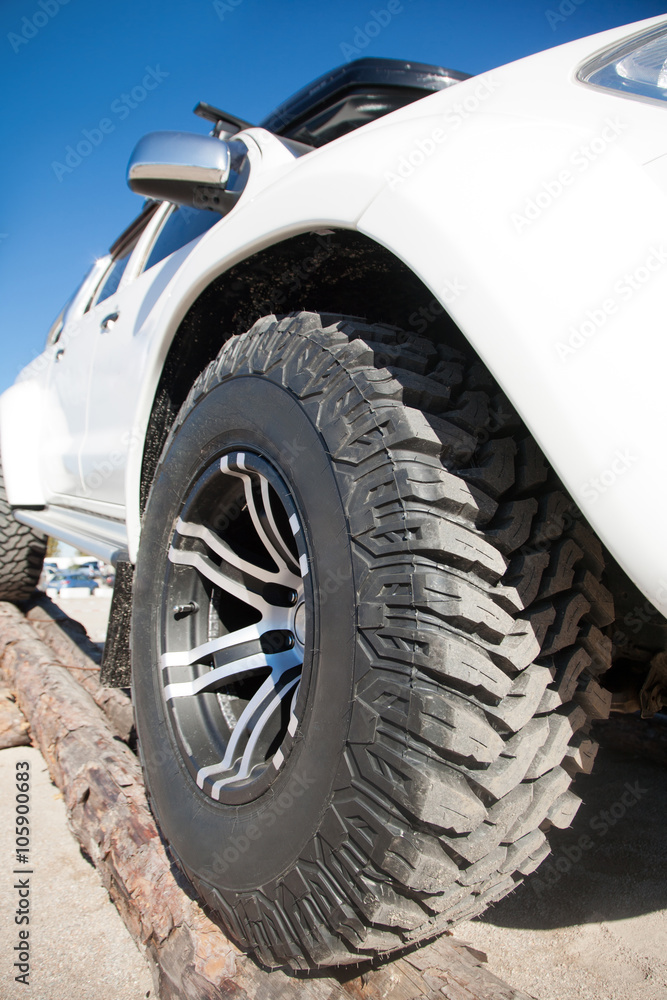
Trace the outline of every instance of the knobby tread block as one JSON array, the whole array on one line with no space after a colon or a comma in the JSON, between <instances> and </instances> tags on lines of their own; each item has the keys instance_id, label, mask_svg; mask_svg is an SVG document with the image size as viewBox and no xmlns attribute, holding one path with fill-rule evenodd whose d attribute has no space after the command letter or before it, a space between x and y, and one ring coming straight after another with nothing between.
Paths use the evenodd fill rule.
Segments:
<instances>
[{"instance_id":1,"label":"knobby tread block","mask_svg":"<svg viewBox=\"0 0 667 1000\"><path fill-rule=\"evenodd\" d=\"M486 442L478 452L478 466L461 470L460 474L467 481L476 485L493 497L497 498L507 491L513 484L515 479L515 458L517 447L513 439L507 438L498 441Z\"/></svg>"},{"instance_id":2,"label":"knobby tread block","mask_svg":"<svg viewBox=\"0 0 667 1000\"><path fill-rule=\"evenodd\" d=\"M46 536L32 528L17 521L7 499L0 456L0 600L20 602L28 599L35 590L41 573L46 550L47 541Z\"/></svg>"},{"instance_id":3,"label":"knobby tread block","mask_svg":"<svg viewBox=\"0 0 667 1000\"><path fill-rule=\"evenodd\" d=\"M546 599L571 589L576 565L582 560L583 552L571 538L565 538L553 547L552 553L542 553L547 556L550 568L542 580L539 592L540 599Z\"/></svg>"},{"instance_id":4,"label":"knobby tread block","mask_svg":"<svg viewBox=\"0 0 667 1000\"><path fill-rule=\"evenodd\" d=\"M487 531L487 538L505 555L516 551L528 540L535 515L538 509L538 501L534 498L503 503L498 509L492 526Z\"/></svg>"},{"instance_id":5,"label":"knobby tread block","mask_svg":"<svg viewBox=\"0 0 667 1000\"><path fill-rule=\"evenodd\" d=\"M519 459L517 463L516 490L517 494L527 494L531 495L546 482L550 471L544 456L534 438L529 436L520 440L518 444Z\"/></svg>"},{"instance_id":6,"label":"knobby tread block","mask_svg":"<svg viewBox=\"0 0 667 1000\"><path fill-rule=\"evenodd\" d=\"M584 709L590 719L607 719L610 713L612 698L612 692L602 688L595 678L587 676L579 685L574 695L574 701Z\"/></svg>"},{"instance_id":7,"label":"knobby tread block","mask_svg":"<svg viewBox=\"0 0 667 1000\"><path fill-rule=\"evenodd\" d=\"M591 663L591 657L583 648L579 647L559 654L546 660L552 675L552 681L548 686L537 710L538 714L552 711L571 700L577 687L579 676Z\"/></svg>"}]
</instances>

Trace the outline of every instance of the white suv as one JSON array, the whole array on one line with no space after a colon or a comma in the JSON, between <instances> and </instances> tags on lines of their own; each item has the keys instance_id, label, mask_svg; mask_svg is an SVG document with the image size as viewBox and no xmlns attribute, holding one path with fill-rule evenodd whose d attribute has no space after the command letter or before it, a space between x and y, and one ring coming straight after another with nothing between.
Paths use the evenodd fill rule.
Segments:
<instances>
[{"instance_id":1,"label":"white suv","mask_svg":"<svg viewBox=\"0 0 667 1000\"><path fill-rule=\"evenodd\" d=\"M351 962L425 938L506 894L547 855L547 828L570 824L579 803L569 784L596 756L591 724L615 707L652 713L664 703L667 682L666 371L667 365L667 26L654 20L567 44L476 78L430 66L369 59L345 65L305 88L256 128L206 104L197 110L214 123L212 134L156 133L142 140L129 162L128 184L147 199L142 212L86 277L50 332L46 351L1 398L4 538L0 544L0 597L24 600L38 579L46 533L74 544L118 569L103 676L124 685L131 680L141 756L155 815L181 866L232 935L268 966L303 968Z\"/></svg>"}]
</instances>

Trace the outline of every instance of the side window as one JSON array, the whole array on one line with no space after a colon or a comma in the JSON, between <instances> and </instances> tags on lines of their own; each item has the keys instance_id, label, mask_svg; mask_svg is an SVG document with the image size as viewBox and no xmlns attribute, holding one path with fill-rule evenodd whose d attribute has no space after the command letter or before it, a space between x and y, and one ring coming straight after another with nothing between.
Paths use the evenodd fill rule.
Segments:
<instances>
[{"instance_id":1,"label":"side window","mask_svg":"<svg viewBox=\"0 0 667 1000\"><path fill-rule=\"evenodd\" d=\"M86 307L86 311L96 304L114 295L118 288L132 254L147 226L161 204L157 201L147 200L139 216L130 224L112 245L109 250L112 260Z\"/></svg>"},{"instance_id":2,"label":"side window","mask_svg":"<svg viewBox=\"0 0 667 1000\"><path fill-rule=\"evenodd\" d=\"M112 296L117 290L130 257L135 245L131 245L122 255L113 261L103 280L96 302L98 303Z\"/></svg>"},{"instance_id":3,"label":"side window","mask_svg":"<svg viewBox=\"0 0 667 1000\"><path fill-rule=\"evenodd\" d=\"M91 285L97 286L101 272L102 261L97 260L83 278L76 289L69 298L50 328L46 342L47 347L58 342L65 326L69 321L71 309L77 307L77 299L83 296ZM84 311L89 309L91 294L88 290L86 299L78 304L79 311L82 304L86 304Z\"/></svg>"},{"instance_id":4,"label":"side window","mask_svg":"<svg viewBox=\"0 0 667 1000\"><path fill-rule=\"evenodd\" d=\"M51 327L47 336L46 345L47 347L56 343L59 339L62 332L64 323L63 323L65 312L69 303L67 303L62 309Z\"/></svg>"},{"instance_id":5,"label":"side window","mask_svg":"<svg viewBox=\"0 0 667 1000\"><path fill-rule=\"evenodd\" d=\"M175 206L168 216L162 227L149 255L145 267L145 271L199 236L212 227L216 222L220 221L221 216L213 211L196 209L183 206Z\"/></svg>"}]
</instances>

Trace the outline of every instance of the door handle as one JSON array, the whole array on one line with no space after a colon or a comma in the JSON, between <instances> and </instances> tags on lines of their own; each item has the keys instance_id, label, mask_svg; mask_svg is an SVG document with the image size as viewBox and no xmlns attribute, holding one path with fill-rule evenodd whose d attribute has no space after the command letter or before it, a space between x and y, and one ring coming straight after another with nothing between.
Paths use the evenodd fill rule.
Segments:
<instances>
[{"instance_id":1,"label":"door handle","mask_svg":"<svg viewBox=\"0 0 667 1000\"><path fill-rule=\"evenodd\" d=\"M112 329L119 317L119 312L116 311L108 315L101 321L100 326L100 331L104 333L104 332L108 332Z\"/></svg>"},{"instance_id":2,"label":"door handle","mask_svg":"<svg viewBox=\"0 0 667 1000\"><path fill-rule=\"evenodd\" d=\"M56 352L54 357L55 363L61 362L60 361L64 355L65 352L63 348L59 348Z\"/></svg>"}]
</instances>

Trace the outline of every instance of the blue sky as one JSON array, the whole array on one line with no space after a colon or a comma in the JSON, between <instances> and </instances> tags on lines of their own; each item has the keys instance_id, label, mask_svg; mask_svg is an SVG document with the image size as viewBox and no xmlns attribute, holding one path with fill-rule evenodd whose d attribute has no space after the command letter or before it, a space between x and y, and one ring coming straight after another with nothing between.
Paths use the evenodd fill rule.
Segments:
<instances>
[{"instance_id":1,"label":"blue sky","mask_svg":"<svg viewBox=\"0 0 667 1000\"><path fill-rule=\"evenodd\" d=\"M0 75L2 146L0 197L0 293L2 304L0 392L13 382L19 370L41 352L48 327L85 272L139 210L142 202L125 187L127 159L137 140L148 131L170 129L207 132L207 124L191 115L196 101L205 100L255 122L308 81L343 62L374 11L385 11L388 0L339 0L335 2L250 0L120 0L108 4L85 0L0 0ZM439 64L476 74L529 54L610 27L667 12L665 0L435 0L392 0L393 17L359 53ZM87 136L100 140L89 155L64 170L66 150ZM102 118L110 122L105 133L98 130Z\"/></svg>"}]
</instances>

